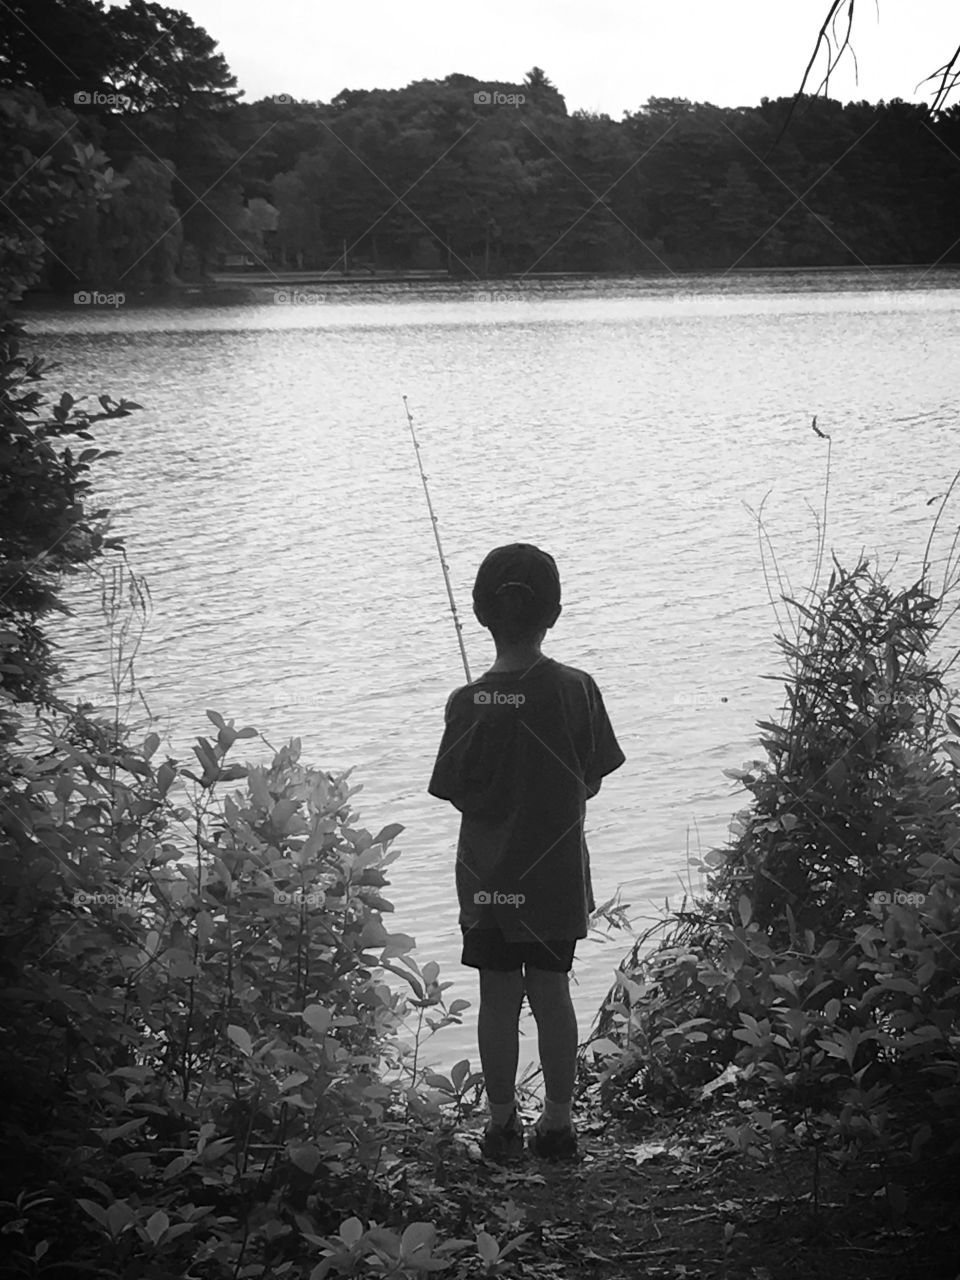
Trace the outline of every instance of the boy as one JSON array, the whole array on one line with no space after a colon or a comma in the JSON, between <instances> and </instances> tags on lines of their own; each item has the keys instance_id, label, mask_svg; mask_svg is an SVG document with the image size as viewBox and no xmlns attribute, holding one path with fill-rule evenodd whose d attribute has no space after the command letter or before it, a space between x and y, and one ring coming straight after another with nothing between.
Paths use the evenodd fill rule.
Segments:
<instances>
[{"instance_id":1,"label":"boy","mask_svg":"<svg viewBox=\"0 0 960 1280\"><path fill-rule=\"evenodd\" d=\"M570 1115L579 1035L568 986L576 939L586 937L594 905L584 827L586 799L597 794L603 777L625 762L594 680L587 674L542 655L541 642L561 613L559 576L554 558L531 544L517 543L495 548L482 562L473 588L474 615L493 635L498 656L486 675L453 691L445 708L445 727L428 792L453 803L462 815L456 870L464 964L479 969L478 1042L491 1116L483 1138L483 1153L494 1158L516 1157L523 1152L524 1131L516 1110L515 1083L519 1051L519 1014L525 993L536 1022L546 1098L544 1110L528 1140L531 1152L547 1159L574 1158L578 1146Z\"/></svg>"}]
</instances>

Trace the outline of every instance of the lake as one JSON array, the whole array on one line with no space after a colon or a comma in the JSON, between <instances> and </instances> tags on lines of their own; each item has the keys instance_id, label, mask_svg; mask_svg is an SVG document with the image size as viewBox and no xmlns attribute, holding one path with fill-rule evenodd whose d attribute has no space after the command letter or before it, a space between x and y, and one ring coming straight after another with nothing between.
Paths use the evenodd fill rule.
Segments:
<instances>
[{"instance_id":1,"label":"lake","mask_svg":"<svg viewBox=\"0 0 960 1280\"><path fill-rule=\"evenodd\" d=\"M728 823L746 797L721 771L757 755L755 720L777 718L783 686L762 676L782 671L753 512L767 496L764 518L785 584L800 594L812 578L828 444L811 432L812 415L833 439L827 543L850 568L863 548L905 581L917 573L935 507L960 461L956 440L960 291L955 271L783 274L679 280L351 286L264 290L261 305L190 308L71 306L25 313L40 350L62 363L48 390L136 399L144 410L97 433L123 455L95 466L98 501L112 509L134 570L147 576L154 608L137 663L138 682L172 753L185 759L194 735L209 732L206 707L256 727L275 745L300 736L303 762L335 770L354 765L360 826L404 823L388 896L397 906L391 926L417 936L419 962L439 960L448 998L477 999L475 974L461 967L453 869L459 815L425 793L440 735L444 701L464 675L401 397L409 397L474 676L493 662L493 645L470 611L472 579L486 551L506 541L535 541L557 559L565 608L543 651L596 677L627 761L588 805L588 838L598 903L620 891L638 932L701 877L692 862L727 838ZM65 647L72 692L106 701L104 634L96 598L76 584L65 595L78 613L53 631ZM632 940L624 935L579 943L574 996L584 1034ZM477 1060L474 1007L460 1028L448 1028L429 1047L434 1061ZM523 1062L535 1057L535 1027L524 1014ZM255 742L244 758L261 762L269 753Z\"/></svg>"}]
</instances>

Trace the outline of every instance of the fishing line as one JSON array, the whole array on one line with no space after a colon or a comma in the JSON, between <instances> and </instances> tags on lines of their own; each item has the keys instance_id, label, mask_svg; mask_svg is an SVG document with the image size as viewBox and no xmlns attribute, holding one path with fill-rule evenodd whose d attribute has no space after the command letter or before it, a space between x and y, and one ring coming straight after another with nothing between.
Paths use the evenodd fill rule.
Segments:
<instances>
[{"instance_id":1,"label":"fishing line","mask_svg":"<svg viewBox=\"0 0 960 1280\"><path fill-rule=\"evenodd\" d=\"M457 611L452 589L447 563L444 557L438 529L438 520L433 508L427 483L427 478L423 470L420 453L420 447L415 434L413 419L407 403L407 396L402 395L411 436L416 453L417 463L433 528L436 544L455 627L464 669L468 683L472 682L462 634L462 627Z\"/></svg>"}]
</instances>

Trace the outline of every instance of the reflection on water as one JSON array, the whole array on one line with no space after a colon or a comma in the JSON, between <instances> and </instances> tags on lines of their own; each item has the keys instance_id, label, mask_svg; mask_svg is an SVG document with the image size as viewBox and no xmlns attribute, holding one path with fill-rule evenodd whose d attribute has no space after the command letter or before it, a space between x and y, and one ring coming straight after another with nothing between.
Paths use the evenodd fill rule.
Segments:
<instances>
[{"instance_id":1,"label":"reflection on water","mask_svg":"<svg viewBox=\"0 0 960 1280\"><path fill-rule=\"evenodd\" d=\"M696 854L720 842L743 797L721 771L755 754L755 720L777 713L783 688L762 676L781 670L753 515L762 503L785 592L798 593L810 582L828 446L809 429L813 413L832 438L829 542L847 564L864 548L905 578L919 565L934 508L925 505L952 477L960 300L951 275L886 277L868 293L812 272L809 278L738 281L731 290L601 281L529 286L521 299L477 300L481 287L380 288L356 300L264 305L256 307L39 312L29 318L42 350L61 362L50 389L137 399L145 410L98 433L123 455L96 467L98 491L125 535L132 568L147 575L155 609L136 665L142 690L182 759L194 734L206 732L206 707L259 727L273 744L301 736L304 763L356 769L360 820L373 831L390 820L406 824L389 896L397 905L396 927L417 936L421 960L436 958L456 985L447 995L474 998L474 975L460 969L453 861L458 815L426 793L446 698L463 673L400 396L409 396L475 675L494 657L491 642L469 611L473 573L490 547L511 540L536 541L558 560L565 607L544 651L596 676L627 760L588 808L588 832L598 902L621 888L640 926L699 879ZM79 690L107 696L96 602L78 586L67 594L78 615L57 628ZM577 1007L586 1024L629 940L579 944ZM472 1021L438 1041L439 1057L476 1055ZM263 744L244 745L250 759L267 758Z\"/></svg>"}]
</instances>

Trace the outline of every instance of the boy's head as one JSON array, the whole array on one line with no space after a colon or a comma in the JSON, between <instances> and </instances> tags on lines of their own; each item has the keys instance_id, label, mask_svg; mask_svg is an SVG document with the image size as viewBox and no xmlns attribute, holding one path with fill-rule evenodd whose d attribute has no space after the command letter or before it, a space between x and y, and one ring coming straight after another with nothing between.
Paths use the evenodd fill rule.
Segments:
<instances>
[{"instance_id":1,"label":"boy's head","mask_svg":"<svg viewBox=\"0 0 960 1280\"><path fill-rule=\"evenodd\" d=\"M547 630L554 625L561 611L561 594L559 574L553 557L531 544L515 543L496 548L487 555L479 568L473 590L474 612L481 625L489 627L497 643L518 644L539 642Z\"/></svg>"}]
</instances>

